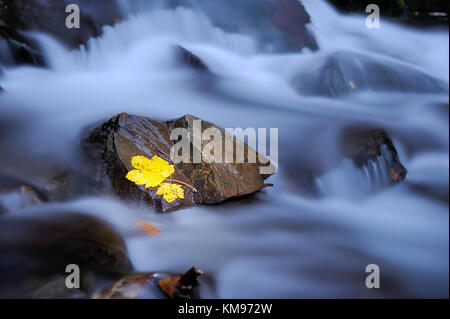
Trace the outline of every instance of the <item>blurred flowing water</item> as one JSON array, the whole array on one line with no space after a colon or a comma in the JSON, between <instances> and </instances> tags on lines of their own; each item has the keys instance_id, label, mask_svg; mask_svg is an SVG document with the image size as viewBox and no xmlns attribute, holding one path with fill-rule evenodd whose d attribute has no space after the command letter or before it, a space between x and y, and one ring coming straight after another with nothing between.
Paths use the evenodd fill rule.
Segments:
<instances>
[{"instance_id":1,"label":"blurred flowing water","mask_svg":"<svg viewBox=\"0 0 450 319\"><path fill-rule=\"evenodd\" d=\"M342 16L323 1L303 0L312 20L310 27L321 49L316 52L281 53L248 35L224 31L200 11L180 7L174 10L155 8L142 9L114 27L106 27L101 38L90 40L86 48L70 52L46 35L34 34L45 49L49 69L24 66L5 69L1 83L5 90L0 96L2 169L45 184L56 167L77 168L77 140L81 129L86 125L122 112L166 120L189 113L224 127L279 128L279 172L268 181L276 185L251 197L214 206L201 206L165 215L159 215L139 207L105 198L80 198L70 202L42 206L36 210L71 208L97 215L115 225L125 236L132 262L138 271L168 271L181 272L194 265L205 271L201 292L203 297L237 298L266 297L282 298L311 297L448 297L449 255L449 224L448 201L449 170L448 99L448 31L412 29L383 20L381 29L366 29L363 16ZM339 96L301 95L291 85L295 77L314 74L325 58L335 55L358 55L363 60L380 63L408 80L392 83L393 89L369 86L387 78L375 69L364 70L364 64L356 66L372 81L365 90ZM337 131L353 125L372 126L388 130L409 173L405 182L393 187L383 187L382 158L360 171L349 161L338 159L336 147ZM196 75L176 63L172 50L178 43L198 55L216 75L216 80L208 86L196 85ZM309 161L322 168L334 167L315 179L322 197L313 199L298 192L289 178ZM147 218L163 231L159 237L127 237L129 229L138 218ZM370 264L380 265L382 289L376 291L365 288L365 267ZM433 77L447 88L442 92L423 92L424 81L416 72Z\"/></svg>"}]
</instances>

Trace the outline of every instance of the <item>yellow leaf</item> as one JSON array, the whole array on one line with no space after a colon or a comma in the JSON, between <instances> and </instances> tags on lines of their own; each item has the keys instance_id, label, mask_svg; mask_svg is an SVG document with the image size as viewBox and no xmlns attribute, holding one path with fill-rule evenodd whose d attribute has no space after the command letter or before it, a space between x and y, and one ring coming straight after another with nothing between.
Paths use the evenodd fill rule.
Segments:
<instances>
[{"instance_id":1,"label":"yellow leaf","mask_svg":"<svg viewBox=\"0 0 450 319\"><path fill-rule=\"evenodd\" d=\"M184 198L184 191L180 185L167 183L163 183L158 189L156 195L163 195L164 199L169 203L173 202L179 198Z\"/></svg>"},{"instance_id":2,"label":"yellow leaf","mask_svg":"<svg viewBox=\"0 0 450 319\"><path fill-rule=\"evenodd\" d=\"M155 155L151 160L143 156L134 156L131 162L132 166L137 169L129 172L126 176L127 179L139 185L145 185L146 188L155 187L159 186L162 182L175 172L174 166L169 164L170 163L161 158Z\"/></svg>"}]
</instances>

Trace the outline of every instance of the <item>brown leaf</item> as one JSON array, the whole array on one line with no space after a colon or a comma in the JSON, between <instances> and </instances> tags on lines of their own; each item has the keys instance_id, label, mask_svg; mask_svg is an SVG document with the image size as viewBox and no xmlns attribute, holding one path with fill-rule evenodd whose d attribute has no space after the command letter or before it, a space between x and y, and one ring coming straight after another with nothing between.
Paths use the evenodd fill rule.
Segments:
<instances>
[{"instance_id":1,"label":"brown leaf","mask_svg":"<svg viewBox=\"0 0 450 319\"><path fill-rule=\"evenodd\" d=\"M148 234L153 236L158 235L161 233L160 229L157 228L147 221L146 221L143 220L138 222L138 228L140 232Z\"/></svg>"},{"instance_id":2,"label":"brown leaf","mask_svg":"<svg viewBox=\"0 0 450 319\"><path fill-rule=\"evenodd\" d=\"M192 294L193 289L198 286L198 277L204 273L202 271L193 267L182 275L178 275L162 279L159 280L159 285L162 291L172 299L175 297L185 298L189 298Z\"/></svg>"},{"instance_id":3,"label":"brown leaf","mask_svg":"<svg viewBox=\"0 0 450 319\"><path fill-rule=\"evenodd\" d=\"M393 181L398 181L399 177L399 175L395 170L391 168L390 173L391 177Z\"/></svg>"},{"instance_id":4,"label":"brown leaf","mask_svg":"<svg viewBox=\"0 0 450 319\"><path fill-rule=\"evenodd\" d=\"M166 294L167 294L172 300L175 292L176 292L179 281L180 281L181 275L177 275L159 280L159 285L162 291Z\"/></svg>"}]
</instances>

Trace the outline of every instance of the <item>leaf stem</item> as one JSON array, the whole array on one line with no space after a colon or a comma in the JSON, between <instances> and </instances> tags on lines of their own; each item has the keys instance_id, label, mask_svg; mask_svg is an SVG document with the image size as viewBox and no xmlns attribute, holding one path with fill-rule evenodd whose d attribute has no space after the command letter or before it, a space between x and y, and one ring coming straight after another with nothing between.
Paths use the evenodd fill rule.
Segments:
<instances>
[{"instance_id":1,"label":"leaf stem","mask_svg":"<svg viewBox=\"0 0 450 319\"><path fill-rule=\"evenodd\" d=\"M172 179L170 179L171 182L175 182L181 184L190 188L193 190L195 191L193 192L198 192L198 190L192 186L184 182L178 180Z\"/></svg>"}]
</instances>

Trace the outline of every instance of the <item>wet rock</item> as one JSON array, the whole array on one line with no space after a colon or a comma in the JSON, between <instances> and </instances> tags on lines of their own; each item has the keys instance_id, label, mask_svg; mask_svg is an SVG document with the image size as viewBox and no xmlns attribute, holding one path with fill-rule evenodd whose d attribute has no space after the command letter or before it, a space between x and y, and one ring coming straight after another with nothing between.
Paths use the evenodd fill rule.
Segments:
<instances>
[{"instance_id":1,"label":"wet rock","mask_svg":"<svg viewBox=\"0 0 450 319\"><path fill-rule=\"evenodd\" d=\"M199 119L189 115L182 118L164 123L133 115L121 114L104 123L85 130L82 139L82 145L94 163L92 175L110 185L111 192L123 198L145 202L151 206L164 212L172 211L192 206L196 203L207 204L219 203L228 199L247 195L258 191L267 186L263 181L276 171L264 157L259 158L257 152L251 148L245 147L244 143L233 139L225 130L203 120L200 132L212 127L221 134L222 141L203 141L199 149L192 139L194 121ZM131 164L131 159L135 156L143 156L150 159L155 155L172 164L171 153L174 143L169 137L175 128L185 128L184 132L190 132L186 138L187 145L193 147L193 154L183 162L175 165L175 173L169 177L174 180L180 181L185 185L191 185L194 189L187 187L184 191L184 199L180 198L173 202L169 203L160 196L156 195L157 188L148 188L136 185L125 177L128 172L135 169ZM209 143L221 143L222 163L208 163L204 160L206 152L202 149ZM225 164L225 145L229 142L235 150L237 145L242 146L244 163L236 163L237 152L233 152L233 163ZM198 164L194 162L194 154L204 152ZM248 163L250 153L255 155L256 163ZM261 174L260 170L264 166L268 169L268 173Z\"/></svg>"},{"instance_id":2,"label":"wet rock","mask_svg":"<svg viewBox=\"0 0 450 319\"><path fill-rule=\"evenodd\" d=\"M208 140L202 140L201 144L194 141L194 121L201 120L191 115L186 115L178 119L167 122L171 134L175 128L186 128L190 136L184 137L189 139L193 151L190 158L187 163L181 163L177 164L177 168L187 177L198 191L194 193L195 202L205 204L213 204L222 202L228 199L251 194L260 190L267 186L263 181L275 172L274 166L270 168L271 173L267 174L261 174L260 167L271 164L265 158L261 161L258 153L253 149L244 143L230 136L224 129L217 126L212 123L202 120L200 130L202 135L208 129L213 129L220 133L221 141L212 140L214 144L220 143L221 157L221 163L209 163L204 160L206 152L203 148L212 141ZM227 143L232 144L235 151L240 145L244 150L243 163L238 163L236 151L231 154L234 163L225 163L227 149L226 148ZM195 153L203 155L200 163L195 163L194 159ZM249 154L254 154L256 161L255 163L249 163Z\"/></svg>"},{"instance_id":3,"label":"wet rock","mask_svg":"<svg viewBox=\"0 0 450 319\"><path fill-rule=\"evenodd\" d=\"M257 40L266 48L272 50L291 51L295 51L307 48L314 50L318 48L316 41L306 27L310 22L310 17L301 2L296 0L232 0L222 1L219 3L208 0L169 0L165 2L166 6L173 8L177 6L191 7L206 14L214 24L228 32L236 32L249 35Z\"/></svg>"},{"instance_id":4,"label":"wet rock","mask_svg":"<svg viewBox=\"0 0 450 319\"><path fill-rule=\"evenodd\" d=\"M47 201L47 195L35 186L16 177L9 176L4 174L0 174L0 214L3 213L15 211L28 207L40 204Z\"/></svg>"},{"instance_id":5,"label":"wet rock","mask_svg":"<svg viewBox=\"0 0 450 319\"><path fill-rule=\"evenodd\" d=\"M105 183L110 185L112 192L124 199L132 199L144 202L157 209L167 212L189 207L194 205L192 190L188 188L185 190L184 199L179 199L175 202L169 203L156 194L156 188L148 188L136 185L125 178L128 172L135 168L131 165L132 157L140 155L150 159L156 155L170 163L170 150L173 145L167 128L165 124L148 118L125 114L117 116L93 129L87 129L82 140L82 144L90 158L94 160L96 173L94 175L99 180L106 179ZM190 182L180 170L176 170L172 177L177 180L190 184Z\"/></svg>"},{"instance_id":6,"label":"wet rock","mask_svg":"<svg viewBox=\"0 0 450 319\"><path fill-rule=\"evenodd\" d=\"M201 72L209 72L208 68L202 60L197 56L188 50L184 48L181 46L176 46L175 48L177 57L180 62L185 65L191 68Z\"/></svg>"},{"instance_id":7,"label":"wet rock","mask_svg":"<svg viewBox=\"0 0 450 319\"><path fill-rule=\"evenodd\" d=\"M84 214L69 212L55 212L51 213L37 212L2 216L0 224L0 253L2 257L0 261L0 297L20 297L36 290L43 281L48 282L48 278L60 274L64 274L67 265L74 264L79 265L82 275L92 272L107 276L116 277L130 271L131 267L123 239L110 226L96 218Z\"/></svg>"},{"instance_id":8,"label":"wet rock","mask_svg":"<svg viewBox=\"0 0 450 319\"><path fill-rule=\"evenodd\" d=\"M158 287L158 275L154 273L142 273L136 274L127 275L113 282L105 291L94 297L97 299L160 299L164 296Z\"/></svg>"},{"instance_id":9,"label":"wet rock","mask_svg":"<svg viewBox=\"0 0 450 319\"><path fill-rule=\"evenodd\" d=\"M106 289L101 293L94 297L100 299L160 299L165 297L180 299L190 299L198 297L195 289L198 285L198 278L203 272L194 268L192 268L183 275L172 275L161 273L142 273L126 275L115 281Z\"/></svg>"},{"instance_id":10,"label":"wet rock","mask_svg":"<svg viewBox=\"0 0 450 319\"><path fill-rule=\"evenodd\" d=\"M23 31L36 31L48 34L54 37L69 47L74 48L86 43L87 39L100 35L102 26L106 24L113 24L115 19L120 17L118 8L114 2L97 1L87 0L63 0L65 1L55 0L42 1L36 0L4 0L0 2L0 42L2 37L8 44L13 61L8 62L21 63L29 63L38 65L42 65L43 61L40 52L40 48L29 38L24 35ZM75 4L79 5L81 13L80 18L80 28L76 28L70 29L66 28L65 20L68 15L65 11L67 4ZM2 59L0 63L8 63Z\"/></svg>"},{"instance_id":11,"label":"wet rock","mask_svg":"<svg viewBox=\"0 0 450 319\"><path fill-rule=\"evenodd\" d=\"M24 289L25 293L19 298L30 299L84 299L88 297L87 293L80 289L74 288L75 289L70 289L66 287L66 275L55 275L48 277L44 278L40 278L28 281L25 285L27 287Z\"/></svg>"},{"instance_id":12,"label":"wet rock","mask_svg":"<svg viewBox=\"0 0 450 319\"><path fill-rule=\"evenodd\" d=\"M419 0L405 0L401 1L393 0L380 0L376 2L379 5L382 16L394 18L398 21L410 24L426 26L441 24L443 25L448 23L449 3L447 0L423 1ZM331 3L339 10L345 12L350 12L362 14L365 14L365 9L368 3L356 0L327 0Z\"/></svg>"},{"instance_id":13,"label":"wet rock","mask_svg":"<svg viewBox=\"0 0 450 319\"><path fill-rule=\"evenodd\" d=\"M401 65L390 62L378 61L363 55L345 52L339 52L319 59L311 64L293 79L293 86L301 95L311 95L335 97L359 91L369 90L411 92L426 93L444 93L448 91L448 85L442 81L432 77L420 71Z\"/></svg>"},{"instance_id":14,"label":"wet rock","mask_svg":"<svg viewBox=\"0 0 450 319\"><path fill-rule=\"evenodd\" d=\"M380 8L381 14L385 16L400 16L404 14L405 10L405 5L404 1L388 0L381 0L376 3ZM327 0L337 8L344 12L353 12L363 14L368 4L368 3L356 0Z\"/></svg>"},{"instance_id":15,"label":"wet rock","mask_svg":"<svg viewBox=\"0 0 450 319\"><path fill-rule=\"evenodd\" d=\"M0 32L0 43L3 42L0 46L0 63L4 65L11 65L26 64L40 66L44 66L45 64L44 60L41 54L38 49L34 48L28 44L26 39L19 35L16 36L16 39L8 38L2 39Z\"/></svg>"},{"instance_id":16,"label":"wet rock","mask_svg":"<svg viewBox=\"0 0 450 319\"><path fill-rule=\"evenodd\" d=\"M306 47L317 51L318 46L313 36L308 30L306 26L311 22L309 14L306 11L302 3L297 0L267 0L273 7L273 14L270 20L271 24L283 33L286 37L292 48L298 50Z\"/></svg>"},{"instance_id":17,"label":"wet rock","mask_svg":"<svg viewBox=\"0 0 450 319\"><path fill-rule=\"evenodd\" d=\"M388 170L387 174L391 177L392 182L401 182L406 178L407 170L400 161L397 150L389 136L384 130L368 130L353 128L351 128L344 131L342 135L342 150L344 156L353 159L354 163L359 167L365 166L370 160L374 161L378 158L382 157L386 164Z\"/></svg>"}]
</instances>

